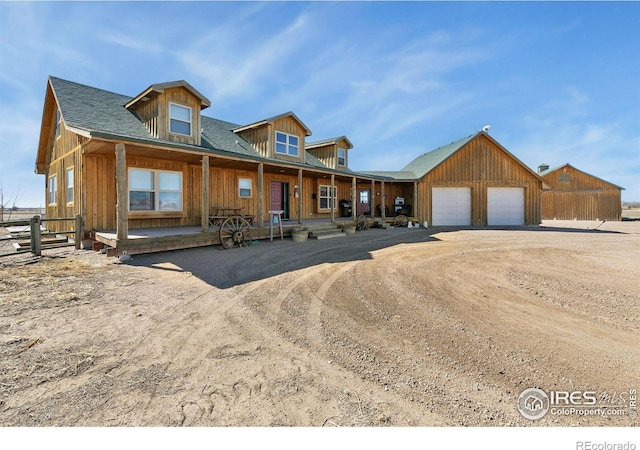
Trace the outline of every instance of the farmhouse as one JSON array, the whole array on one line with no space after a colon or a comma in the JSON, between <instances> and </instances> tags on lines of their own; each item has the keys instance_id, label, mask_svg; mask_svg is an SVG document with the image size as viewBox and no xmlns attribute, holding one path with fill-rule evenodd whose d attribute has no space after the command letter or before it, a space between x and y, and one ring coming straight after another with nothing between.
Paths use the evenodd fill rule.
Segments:
<instances>
[{"instance_id":1,"label":"farmhouse","mask_svg":"<svg viewBox=\"0 0 640 450\"><path fill-rule=\"evenodd\" d=\"M549 187L544 180L486 133L482 131L439 148L418 157L399 172L366 172L386 179L405 180L416 180L417 216L434 226L536 225L540 223L540 192Z\"/></svg>"},{"instance_id":2,"label":"farmhouse","mask_svg":"<svg viewBox=\"0 0 640 450\"><path fill-rule=\"evenodd\" d=\"M553 188L542 193L542 219L547 220L555 219L560 220L621 220L622 211L621 206L621 192L624 188L577 169L571 165L567 163L551 170L547 164L542 164L537 168L540 175Z\"/></svg>"},{"instance_id":3,"label":"farmhouse","mask_svg":"<svg viewBox=\"0 0 640 450\"><path fill-rule=\"evenodd\" d=\"M242 126L200 114L212 103L185 80L151 85L134 98L49 76L46 89L35 173L45 175L46 214L49 218L81 216L86 236L121 251L140 252L205 245L222 242L222 229L229 225L235 240L248 226L256 239L268 236L273 222L283 224L290 230L298 224L322 221L333 225L365 216L383 223L390 217L398 216L435 225L519 225L540 223L540 194L545 181L483 131L421 156L399 172L353 172L349 167L349 153L354 147L346 136L308 142L312 130L291 111ZM231 216L242 220L228 222Z\"/></svg>"}]
</instances>

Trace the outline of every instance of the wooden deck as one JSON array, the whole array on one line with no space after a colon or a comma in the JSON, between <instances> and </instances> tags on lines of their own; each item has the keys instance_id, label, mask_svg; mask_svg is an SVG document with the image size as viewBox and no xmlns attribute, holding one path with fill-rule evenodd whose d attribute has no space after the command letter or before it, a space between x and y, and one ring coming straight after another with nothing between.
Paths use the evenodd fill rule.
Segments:
<instances>
[{"instance_id":1,"label":"wooden deck","mask_svg":"<svg viewBox=\"0 0 640 450\"><path fill-rule=\"evenodd\" d=\"M91 232L91 238L107 247L107 255L119 255L125 251L129 254L149 253L205 246L220 245L219 227L210 227L208 232L203 232L199 226L183 226L179 227L169 227L130 229L126 240L117 240L116 230L97 231ZM270 226L259 227L252 227L252 240L270 239ZM293 229L301 226L296 220L283 220L282 224L284 236L290 236ZM329 219L309 219L303 221L302 226L310 226L331 223ZM339 225L354 222L349 217L340 217L335 219L335 224ZM371 226L376 222L382 222L382 217L374 218L369 217L368 221ZM275 239L279 239L279 228L274 224L273 235ZM393 223L393 217L385 218L386 223Z\"/></svg>"}]
</instances>

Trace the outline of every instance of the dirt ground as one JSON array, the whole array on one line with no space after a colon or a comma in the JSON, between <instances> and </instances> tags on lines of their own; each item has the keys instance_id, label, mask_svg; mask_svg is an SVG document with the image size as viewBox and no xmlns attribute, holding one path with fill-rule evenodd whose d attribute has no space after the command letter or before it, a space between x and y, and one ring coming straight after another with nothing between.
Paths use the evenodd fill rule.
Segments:
<instances>
[{"instance_id":1,"label":"dirt ground","mask_svg":"<svg viewBox=\"0 0 640 450\"><path fill-rule=\"evenodd\" d=\"M542 228L439 230L411 229L367 230L345 238L295 243L288 239L228 250L212 247L134 256L126 265L96 252L68 249L47 250L42 258L20 255L0 259L0 425L7 426L554 426L638 426L628 407L624 416L547 415L536 422L523 418L516 409L517 397L525 389L597 391L599 402L628 406L630 390L640 387L640 222L607 222L595 231L596 222L546 222Z\"/></svg>"}]
</instances>

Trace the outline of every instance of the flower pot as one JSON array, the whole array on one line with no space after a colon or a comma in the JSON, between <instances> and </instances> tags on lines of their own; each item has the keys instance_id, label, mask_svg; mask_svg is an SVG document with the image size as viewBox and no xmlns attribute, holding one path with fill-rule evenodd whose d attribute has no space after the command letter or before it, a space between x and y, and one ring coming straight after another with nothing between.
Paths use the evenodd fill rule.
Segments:
<instances>
[{"instance_id":1,"label":"flower pot","mask_svg":"<svg viewBox=\"0 0 640 450\"><path fill-rule=\"evenodd\" d=\"M347 224L342 227L344 233L348 235L352 235L355 234L356 228L356 226L355 225Z\"/></svg>"},{"instance_id":2,"label":"flower pot","mask_svg":"<svg viewBox=\"0 0 640 450\"><path fill-rule=\"evenodd\" d=\"M293 229L295 230L292 230L292 238L294 242L303 242L307 241L309 232L308 230Z\"/></svg>"}]
</instances>

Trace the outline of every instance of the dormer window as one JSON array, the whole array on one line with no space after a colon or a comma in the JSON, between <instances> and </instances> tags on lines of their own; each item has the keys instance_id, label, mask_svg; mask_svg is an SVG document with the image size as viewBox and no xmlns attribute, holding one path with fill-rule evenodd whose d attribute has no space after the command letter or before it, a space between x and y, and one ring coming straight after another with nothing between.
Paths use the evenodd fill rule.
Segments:
<instances>
[{"instance_id":1,"label":"dormer window","mask_svg":"<svg viewBox=\"0 0 640 450\"><path fill-rule=\"evenodd\" d=\"M191 136L191 131L192 115L191 108L172 103L170 103L170 132L176 134Z\"/></svg>"},{"instance_id":2,"label":"dormer window","mask_svg":"<svg viewBox=\"0 0 640 450\"><path fill-rule=\"evenodd\" d=\"M275 153L282 154L292 156L299 156L299 138L296 136L281 132L276 131L276 144Z\"/></svg>"},{"instance_id":3,"label":"dormer window","mask_svg":"<svg viewBox=\"0 0 640 450\"><path fill-rule=\"evenodd\" d=\"M346 166L346 150L341 148L338 148L337 153L337 162L338 166Z\"/></svg>"}]
</instances>

